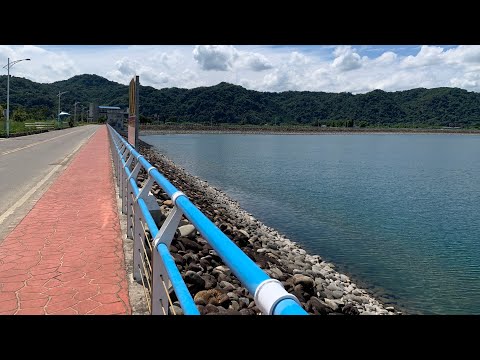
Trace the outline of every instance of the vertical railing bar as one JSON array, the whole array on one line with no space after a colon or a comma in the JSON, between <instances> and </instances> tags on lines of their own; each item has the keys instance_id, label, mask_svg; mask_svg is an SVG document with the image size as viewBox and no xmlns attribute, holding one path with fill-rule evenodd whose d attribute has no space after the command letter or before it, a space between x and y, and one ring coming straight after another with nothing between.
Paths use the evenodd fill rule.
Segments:
<instances>
[{"instance_id":1,"label":"vertical railing bar","mask_svg":"<svg viewBox=\"0 0 480 360\"><path fill-rule=\"evenodd\" d=\"M150 283L151 281L151 277L147 269L146 269L144 260L142 258L142 261L141 261L144 272L144 276L146 277L148 281L147 280L148 290L150 294L151 292L151 287Z\"/></svg>"},{"instance_id":2,"label":"vertical railing bar","mask_svg":"<svg viewBox=\"0 0 480 360\"><path fill-rule=\"evenodd\" d=\"M147 261L148 267L149 265L150 272L153 272L153 270L148 259L148 255L145 248L144 244L144 240L142 243L143 254L144 252L145 256L145 257Z\"/></svg>"},{"instance_id":3,"label":"vertical railing bar","mask_svg":"<svg viewBox=\"0 0 480 360\"><path fill-rule=\"evenodd\" d=\"M141 279L144 291L144 294L147 301L147 305L149 309L150 314L151 312L152 311L150 302L149 298L147 294L147 292L143 278L143 274L141 278Z\"/></svg>"},{"instance_id":4,"label":"vertical railing bar","mask_svg":"<svg viewBox=\"0 0 480 360\"><path fill-rule=\"evenodd\" d=\"M167 294L164 290L159 283L162 279L161 275L165 273L164 265L159 253L155 249L152 253L153 272L152 279L152 292L151 294L152 312L153 315L161 315L159 308L159 306L164 314L168 313L168 301Z\"/></svg>"},{"instance_id":5,"label":"vertical railing bar","mask_svg":"<svg viewBox=\"0 0 480 360\"><path fill-rule=\"evenodd\" d=\"M141 223L143 230L144 233L147 240L147 244L149 247L151 251L152 249L152 247L149 240L153 239L151 237L150 235L150 237L148 236L145 228L143 224L144 223Z\"/></svg>"},{"instance_id":6,"label":"vertical railing bar","mask_svg":"<svg viewBox=\"0 0 480 360\"><path fill-rule=\"evenodd\" d=\"M141 260L140 258L141 256L139 242L143 240L138 230L138 223L142 221L141 218L141 212L138 211L138 202L135 202L134 205L137 208L135 212L137 214L134 218L133 235L134 256L133 260L134 262L134 267L135 269L138 264L138 267ZM139 281L138 276L139 276L138 271L134 272L134 276L135 280Z\"/></svg>"},{"instance_id":7,"label":"vertical railing bar","mask_svg":"<svg viewBox=\"0 0 480 360\"><path fill-rule=\"evenodd\" d=\"M174 314L175 316L176 314L176 313L173 306L173 303L169 294L169 292L165 284L165 282L162 275L160 274L161 281L167 295L168 300Z\"/></svg>"}]
</instances>

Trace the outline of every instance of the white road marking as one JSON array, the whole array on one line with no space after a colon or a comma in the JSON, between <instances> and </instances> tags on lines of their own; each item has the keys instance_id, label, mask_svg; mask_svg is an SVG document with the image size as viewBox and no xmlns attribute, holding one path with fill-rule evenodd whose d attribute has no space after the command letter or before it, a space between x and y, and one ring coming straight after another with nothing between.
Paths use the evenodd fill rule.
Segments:
<instances>
[{"instance_id":1,"label":"white road marking","mask_svg":"<svg viewBox=\"0 0 480 360\"><path fill-rule=\"evenodd\" d=\"M6 155L12 153L28 148L44 143L50 141L57 139L61 137L75 133L82 130L82 129L74 131L73 131L53 138L41 141L18 148L7 151L4 152L0 154L0 156Z\"/></svg>"}]
</instances>

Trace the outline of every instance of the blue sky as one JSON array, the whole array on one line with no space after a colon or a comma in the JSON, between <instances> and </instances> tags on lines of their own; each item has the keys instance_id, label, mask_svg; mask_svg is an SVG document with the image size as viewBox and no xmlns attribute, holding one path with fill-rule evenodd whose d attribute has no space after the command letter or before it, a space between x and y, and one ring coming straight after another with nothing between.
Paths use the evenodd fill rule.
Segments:
<instances>
[{"instance_id":1,"label":"blue sky","mask_svg":"<svg viewBox=\"0 0 480 360\"><path fill-rule=\"evenodd\" d=\"M192 88L200 86L211 86L223 81L240 85L246 88L261 91L285 91L290 90L363 93L376 89L391 91L403 90L420 87L430 88L443 86L458 87L471 91L480 91L480 46L446 45L295 45L284 46L262 45L121 45L104 46L98 45L0 45L0 64L7 64L7 57L13 60L31 57L31 62L21 62L11 68L11 74L38 82L47 83L66 79L79 74L97 74L110 80L125 84L136 74L140 76L140 84L160 88L171 87Z\"/></svg>"}]
</instances>

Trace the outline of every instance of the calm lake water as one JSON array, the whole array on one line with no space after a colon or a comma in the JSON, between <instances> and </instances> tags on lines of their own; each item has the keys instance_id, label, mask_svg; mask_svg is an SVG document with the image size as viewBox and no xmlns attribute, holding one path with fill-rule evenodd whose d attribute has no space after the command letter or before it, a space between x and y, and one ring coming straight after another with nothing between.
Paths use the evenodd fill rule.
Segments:
<instances>
[{"instance_id":1,"label":"calm lake water","mask_svg":"<svg viewBox=\"0 0 480 360\"><path fill-rule=\"evenodd\" d=\"M267 225L273 227L300 244L311 254L317 254L336 265L339 270L351 275L354 279L391 303L400 304L412 313L435 314L480 314L480 136L463 135L395 134L351 135L251 135L229 134L190 134L186 135L157 135L141 137L189 172L206 180L238 201L242 207Z\"/></svg>"}]
</instances>

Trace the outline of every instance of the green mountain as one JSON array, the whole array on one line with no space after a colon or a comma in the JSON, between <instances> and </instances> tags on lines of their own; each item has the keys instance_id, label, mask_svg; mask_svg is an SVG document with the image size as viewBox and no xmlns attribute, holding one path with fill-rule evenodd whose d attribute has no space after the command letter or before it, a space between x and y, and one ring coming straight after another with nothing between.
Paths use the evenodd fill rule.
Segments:
<instances>
[{"instance_id":1,"label":"green mountain","mask_svg":"<svg viewBox=\"0 0 480 360\"><path fill-rule=\"evenodd\" d=\"M405 91L389 92L376 90L363 94L290 91L275 93L248 90L240 86L222 82L215 86L190 89L168 88L158 90L148 86L140 86L140 111L143 121L152 121L153 118L172 122L256 124L272 123L305 124L318 125L322 124L342 126L346 124L350 126L388 125L393 126L451 125L467 127L480 127L480 93L470 92L462 89L445 87L431 89L419 88ZM11 108L19 113L22 108L33 117L55 118L58 108L58 91L69 91L61 97L61 110L73 113L73 104L77 101L86 107L91 101L100 105L119 106L125 109L128 105L128 86L116 83L96 75L78 75L67 80L46 84L36 83L23 78L11 77ZM4 108L6 104L6 76L0 76L0 103Z\"/></svg>"}]
</instances>

